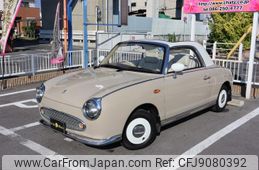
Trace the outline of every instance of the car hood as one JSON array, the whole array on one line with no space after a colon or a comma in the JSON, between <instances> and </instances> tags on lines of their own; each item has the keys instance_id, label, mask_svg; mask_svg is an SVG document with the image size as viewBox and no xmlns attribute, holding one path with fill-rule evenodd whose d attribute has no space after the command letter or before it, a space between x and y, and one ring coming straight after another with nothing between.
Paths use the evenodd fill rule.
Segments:
<instances>
[{"instance_id":1,"label":"car hood","mask_svg":"<svg viewBox=\"0 0 259 170\"><path fill-rule=\"evenodd\" d=\"M90 69L68 74L60 77L58 77L48 81L45 83L46 89L45 97L51 100L53 100L61 103L68 104L72 106L81 108L86 101L92 98L97 97L102 97L130 85L134 84L151 79L158 76L158 75L149 74L145 73L141 73L126 71L119 71L119 72L114 69L103 68L99 68L94 70Z\"/></svg>"}]
</instances>

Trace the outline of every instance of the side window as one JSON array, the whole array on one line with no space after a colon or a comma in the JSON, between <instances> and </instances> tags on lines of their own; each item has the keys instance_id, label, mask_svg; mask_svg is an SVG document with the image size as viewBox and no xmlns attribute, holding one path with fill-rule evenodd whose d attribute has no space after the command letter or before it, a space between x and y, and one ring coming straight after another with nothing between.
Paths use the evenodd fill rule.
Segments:
<instances>
[{"instance_id":1,"label":"side window","mask_svg":"<svg viewBox=\"0 0 259 170\"><path fill-rule=\"evenodd\" d=\"M193 69L197 68L202 67L202 65L198 56L194 50L191 49L193 48L183 47L181 48L172 48L170 51L168 73L172 72L171 67L172 65L176 63L180 63L184 65L185 66L185 70Z\"/></svg>"}]
</instances>

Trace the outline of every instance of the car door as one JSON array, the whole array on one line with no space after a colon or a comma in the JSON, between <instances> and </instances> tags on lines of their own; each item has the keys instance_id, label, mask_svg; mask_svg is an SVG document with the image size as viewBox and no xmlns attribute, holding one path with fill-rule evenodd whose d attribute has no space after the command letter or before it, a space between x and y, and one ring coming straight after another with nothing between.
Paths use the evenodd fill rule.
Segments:
<instances>
[{"instance_id":1,"label":"car door","mask_svg":"<svg viewBox=\"0 0 259 170\"><path fill-rule=\"evenodd\" d=\"M175 47L170 50L169 64L168 68L168 73L165 77L165 81L166 97L165 95L167 117L177 116L175 115L182 113L192 110L207 104L209 98L211 94L211 88L210 75L208 75L202 59L198 52L192 47ZM183 72L175 76L174 72L170 70L170 66L175 63L179 63L184 64L185 68Z\"/></svg>"}]
</instances>

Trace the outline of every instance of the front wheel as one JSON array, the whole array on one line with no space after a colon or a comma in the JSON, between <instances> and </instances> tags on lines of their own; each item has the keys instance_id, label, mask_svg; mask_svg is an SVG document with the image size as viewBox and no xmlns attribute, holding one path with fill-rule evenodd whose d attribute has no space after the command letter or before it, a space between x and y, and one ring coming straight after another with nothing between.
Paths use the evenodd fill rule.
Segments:
<instances>
[{"instance_id":1,"label":"front wheel","mask_svg":"<svg viewBox=\"0 0 259 170\"><path fill-rule=\"evenodd\" d=\"M126 148L132 150L140 149L145 147L149 145L155 140L156 136L156 120L152 113L142 109L139 109L134 112L127 122L123 134L122 145Z\"/></svg>"},{"instance_id":2,"label":"front wheel","mask_svg":"<svg viewBox=\"0 0 259 170\"><path fill-rule=\"evenodd\" d=\"M228 98L228 88L226 86L222 86L222 88L221 88L219 93L218 96L216 103L213 107L212 110L216 112L222 112L225 108L227 104Z\"/></svg>"}]
</instances>

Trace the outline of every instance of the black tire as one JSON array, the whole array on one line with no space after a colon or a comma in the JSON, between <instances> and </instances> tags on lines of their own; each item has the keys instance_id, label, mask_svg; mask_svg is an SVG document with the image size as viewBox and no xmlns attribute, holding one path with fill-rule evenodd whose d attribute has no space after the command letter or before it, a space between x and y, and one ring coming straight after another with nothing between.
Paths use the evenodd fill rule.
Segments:
<instances>
[{"instance_id":1,"label":"black tire","mask_svg":"<svg viewBox=\"0 0 259 170\"><path fill-rule=\"evenodd\" d=\"M124 129L122 140L122 145L126 148L130 150L135 150L140 149L146 147L152 143L155 139L157 134L156 125L156 119L154 115L150 112L143 109L138 109L132 114L128 120Z\"/></svg>"},{"instance_id":2,"label":"black tire","mask_svg":"<svg viewBox=\"0 0 259 170\"><path fill-rule=\"evenodd\" d=\"M217 98L216 104L212 107L212 111L216 112L220 112L224 111L225 108L227 104L229 96L228 97L229 93L229 88L228 90L227 86L223 85L220 90Z\"/></svg>"}]
</instances>

